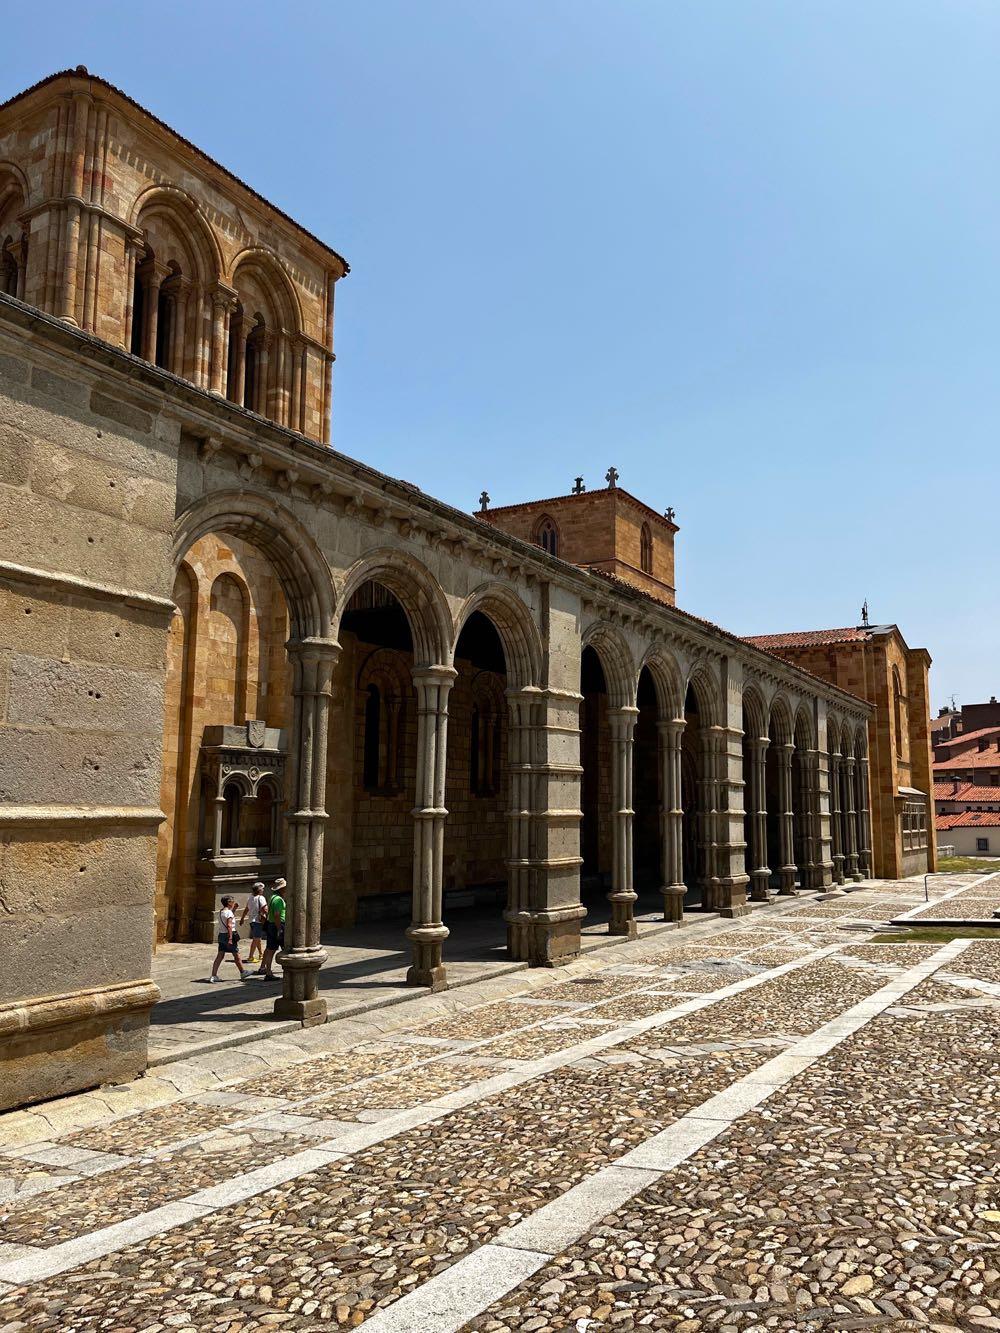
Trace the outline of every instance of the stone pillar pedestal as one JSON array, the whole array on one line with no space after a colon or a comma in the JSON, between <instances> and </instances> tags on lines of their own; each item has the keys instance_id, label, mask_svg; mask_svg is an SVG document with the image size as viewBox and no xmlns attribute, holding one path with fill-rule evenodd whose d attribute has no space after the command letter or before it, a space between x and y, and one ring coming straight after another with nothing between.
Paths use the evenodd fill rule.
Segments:
<instances>
[{"instance_id":1,"label":"stone pillar pedestal","mask_svg":"<svg viewBox=\"0 0 1000 1333\"><path fill-rule=\"evenodd\" d=\"M858 830L859 834L858 873L861 878L870 878L872 874L872 841L869 784L869 767L867 758L861 756L857 760L858 796Z\"/></svg>"},{"instance_id":2,"label":"stone pillar pedestal","mask_svg":"<svg viewBox=\"0 0 1000 1333\"><path fill-rule=\"evenodd\" d=\"M634 904L637 898L633 885L633 756L634 730L638 713L637 707L626 707L609 710L612 751L612 799L613 839L612 889L608 896L611 907L610 934L636 939L637 931L634 916Z\"/></svg>"},{"instance_id":3,"label":"stone pillar pedestal","mask_svg":"<svg viewBox=\"0 0 1000 1333\"><path fill-rule=\"evenodd\" d=\"M663 919L667 921L680 923L683 918L683 905L686 888L683 881L683 847L681 789L681 759L684 719L670 719L659 723L662 801L661 824Z\"/></svg>"},{"instance_id":4,"label":"stone pillar pedestal","mask_svg":"<svg viewBox=\"0 0 1000 1333\"><path fill-rule=\"evenodd\" d=\"M447 699L457 672L451 667L434 665L414 668L413 679L417 694L417 761L415 806L412 923L406 933L412 944L412 963L407 973L407 984L428 987L435 992L448 986L441 948L449 932L442 919L444 823L448 814L444 804L447 747Z\"/></svg>"},{"instance_id":5,"label":"stone pillar pedestal","mask_svg":"<svg viewBox=\"0 0 1000 1333\"><path fill-rule=\"evenodd\" d=\"M320 944L323 850L325 830L328 723L333 669L341 648L333 641L309 639L291 642L286 646L293 670L292 694L294 707L288 777L287 872L285 942L278 960L283 970L283 995L275 1001L274 1013L281 1018L294 1018L306 1027L326 1021L326 1001L318 996L318 972L327 955Z\"/></svg>"},{"instance_id":6,"label":"stone pillar pedestal","mask_svg":"<svg viewBox=\"0 0 1000 1333\"><path fill-rule=\"evenodd\" d=\"M831 837L831 841L834 883L841 886L844 882L843 826L841 802L841 772L842 760L838 751L830 753Z\"/></svg>"},{"instance_id":7,"label":"stone pillar pedestal","mask_svg":"<svg viewBox=\"0 0 1000 1333\"><path fill-rule=\"evenodd\" d=\"M715 760L713 839L713 901L716 909L724 918L733 918L748 914L747 889L750 879L746 871L743 759L742 706L741 679L732 679L727 671L724 676L727 725L710 729Z\"/></svg>"},{"instance_id":8,"label":"stone pillar pedestal","mask_svg":"<svg viewBox=\"0 0 1000 1333\"><path fill-rule=\"evenodd\" d=\"M777 746L778 767L779 831L780 864L779 871L779 895L784 896L795 896L797 892L795 881L796 877L796 867L794 857L794 820L792 790L792 761L795 747L791 742Z\"/></svg>"}]
</instances>

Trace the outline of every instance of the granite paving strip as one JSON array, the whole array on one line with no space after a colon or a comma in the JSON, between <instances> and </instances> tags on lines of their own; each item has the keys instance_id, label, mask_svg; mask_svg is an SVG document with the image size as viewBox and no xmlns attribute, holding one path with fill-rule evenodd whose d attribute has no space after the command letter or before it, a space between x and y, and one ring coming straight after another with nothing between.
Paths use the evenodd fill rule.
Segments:
<instances>
[{"instance_id":1,"label":"granite paving strip","mask_svg":"<svg viewBox=\"0 0 1000 1333\"><path fill-rule=\"evenodd\" d=\"M678 1187L676 1168L735 1124L731 1152L739 1162L739 1138L745 1126L742 1118L838 1044L865 1025L961 950L962 943L956 941L852 1006L810 1036L699 1106L669 1129L654 1136L587 1181L486 1244L465 1262L460 1278L464 1307L459 1309L454 1290L455 1274L449 1269L371 1318L372 1333L406 1333L418 1327L424 1333L452 1333L460 1328L537 1330L570 1327L579 1318L583 1327L600 1326L615 1313L614 1297L589 1296L589 1288L573 1282L576 1263L587 1273L586 1232L607 1215L608 1200L629 1199L628 1210L641 1211L646 1197L661 1188L650 1180L655 1173L665 1174L663 1194L686 1219L671 1228L662 1245L670 1256L700 1217L725 1213L725 1193L715 1190L711 1208L696 1210L693 1218L683 1186ZM635 1283L627 1282L633 1263L620 1262L611 1269L610 1286L616 1290L654 1286L647 1272ZM657 1306L642 1304L643 1327L685 1327L684 1323L667 1316L658 1323ZM482 1292L494 1294L506 1275L511 1295L491 1305L477 1292L476 1271L484 1273ZM628 1242L642 1254L647 1250L646 1228L628 1222ZM555 1256L574 1242L563 1261L545 1266L544 1254ZM504 1252L534 1256L515 1269ZM620 1172L638 1167L631 1192ZM745 1198L733 1200L741 1217L748 1211ZM628 1301L617 1324L632 1319ZM658 1305L664 1302L662 1283L655 1292ZM693 1333L702 1326L693 1321L686 1326ZM530 1267L530 1282L525 1282L524 1267ZM749 1288L751 1308L755 1289Z\"/></svg>"}]
</instances>

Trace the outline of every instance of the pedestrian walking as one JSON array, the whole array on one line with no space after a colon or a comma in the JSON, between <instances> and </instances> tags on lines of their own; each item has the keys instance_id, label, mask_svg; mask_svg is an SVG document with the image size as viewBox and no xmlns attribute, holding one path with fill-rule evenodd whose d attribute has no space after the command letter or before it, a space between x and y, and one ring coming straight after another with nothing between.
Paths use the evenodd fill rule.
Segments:
<instances>
[{"instance_id":1,"label":"pedestrian walking","mask_svg":"<svg viewBox=\"0 0 1000 1333\"><path fill-rule=\"evenodd\" d=\"M239 934L236 929L235 900L232 896L224 896L218 919L218 950L209 981L216 984L220 979L218 975L219 968L224 958L230 956L239 969L241 980L248 981L251 974L245 969L239 953Z\"/></svg>"},{"instance_id":2,"label":"pedestrian walking","mask_svg":"<svg viewBox=\"0 0 1000 1333\"><path fill-rule=\"evenodd\" d=\"M262 965L268 912L268 902L263 881L254 882L251 894L240 918L241 927L246 921L249 914L250 922L251 942L246 961L249 966L256 959Z\"/></svg>"},{"instance_id":3,"label":"pedestrian walking","mask_svg":"<svg viewBox=\"0 0 1000 1333\"><path fill-rule=\"evenodd\" d=\"M285 879L279 877L273 884L271 897L268 904L268 913L266 925L267 946L258 975L262 975L269 980L275 980L273 972L273 962L275 954L284 944L284 930L286 911L284 892L286 885Z\"/></svg>"}]
</instances>

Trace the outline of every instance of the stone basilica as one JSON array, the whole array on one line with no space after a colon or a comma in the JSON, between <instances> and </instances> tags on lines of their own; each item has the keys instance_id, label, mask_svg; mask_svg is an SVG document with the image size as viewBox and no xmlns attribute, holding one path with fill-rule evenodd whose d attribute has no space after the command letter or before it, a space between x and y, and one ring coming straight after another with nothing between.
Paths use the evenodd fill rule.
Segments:
<instances>
[{"instance_id":1,"label":"stone basilica","mask_svg":"<svg viewBox=\"0 0 1000 1333\"><path fill-rule=\"evenodd\" d=\"M13 1105L136 1073L145 1066L153 950L160 941L211 941L219 895L283 873L290 884L280 1015L317 1024L327 1011L317 983L324 932L370 922L411 951L410 983L439 989L447 984L449 914L472 905L495 918L511 958L552 966L577 955L586 916L627 938L641 909L677 923L694 911L736 916L776 896L933 867L926 652L908 648L894 625L743 640L675 605L675 522L622 489L613 467L598 490L577 484L563 496L465 514L330 448L335 287L349 272L346 261L119 90L81 68L55 75L0 106L0 945L0 1041L8 1070L1 1105Z\"/></svg>"}]
</instances>

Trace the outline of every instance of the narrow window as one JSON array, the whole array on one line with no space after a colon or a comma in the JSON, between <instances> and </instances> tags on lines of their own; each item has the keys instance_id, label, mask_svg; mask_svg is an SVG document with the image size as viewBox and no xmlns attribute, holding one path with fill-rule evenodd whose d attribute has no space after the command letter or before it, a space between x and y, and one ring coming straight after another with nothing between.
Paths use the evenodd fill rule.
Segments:
<instances>
[{"instance_id":1,"label":"narrow window","mask_svg":"<svg viewBox=\"0 0 1000 1333\"><path fill-rule=\"evenodd\" d=\"M641 531L640 548L640 556L641 570L648 574L652 574L653 564L653 544L651 530L648 523L643 523Z\"/></svg>"},{"instance_id":2,"label":"narrow window","mask_svg":"<svg viewBox=\"0 0 1000 1333\"><path fill-rule=\"evenodd\" d=\"M555 522L547 516L541 520L537 530L536 540L543 550L553 556L558 556L558 533Z\"/></svg>"},{"instance_id":3,"label":"narrow window","mask_svg":"<svg viewBox=\"0 0 1000 1333\"><path fill-rule=\"evenodd\" d=\"M381 699L379 689L374 685L369 685L366 702L363 747L363 786L368 790L376 790L380 784L381 718Z\"/></svg>"},{"instance_id":4,"label":"narrow window","mask_svg":"<svg viewBox=\"0 0 1000 1333\"><path fill-rule=\"evenodd\" d=\"M478 706L474 705L472 710L470 727L469 784L470 793L475 796L480 795L480 712Z\"/></svg>"},{"instance_id":5,"label":"narrow window","mask_svg":"<svg viewBox=\"0 0 1000 1333\"><path fill-rule=\"evenodd\" d=\"M155 363L159 368L170 369L168 362L171 342L174 305L172 297L161 289L158 295L155 358Z\"/></svg>"}]
</instances>

